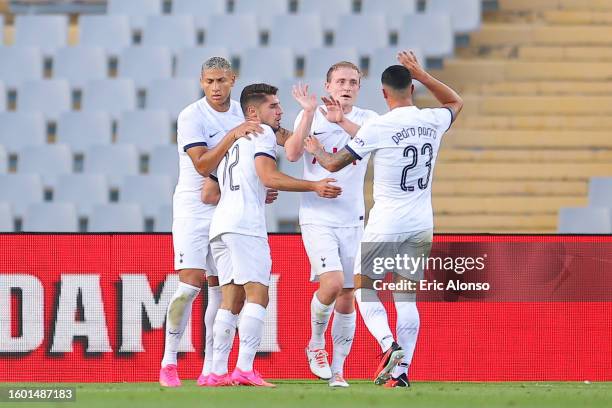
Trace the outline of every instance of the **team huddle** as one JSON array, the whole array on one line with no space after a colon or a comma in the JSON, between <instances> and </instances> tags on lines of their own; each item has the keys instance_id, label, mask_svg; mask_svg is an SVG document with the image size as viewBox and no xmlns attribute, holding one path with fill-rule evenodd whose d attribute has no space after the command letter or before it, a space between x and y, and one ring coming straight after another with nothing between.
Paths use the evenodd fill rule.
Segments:
<instances>
[{"instance_id":1,"label":"team huddle","mask_svg":"<svg viewBox=\"0 0 612 408\"><path fill-rule=\"evenodd\" d=\"M180 172L173 200L173 247L180 282L167 308L165 349L159 379L161 386L176 387L181 385L177 370L177 348L191 316L192 303L206 282L209 291L205 319L206 340L204 366L196 384L209 387L240 385L272 387L252 366L262 338L272 264L266 231L265 204L273 202L281 191L301 192L299 219L304 244L311 266L311 280L320 283L311 301L311 338L304 351L313 374L335 387L349 387L343 375L344 362L350 352L356 325L355 300L367 327L380 345L383 354L375 374L375 384L391 387L409 387L408 370L416 344L420 322L414 291L397 291L392 294L397 313L396 336L391 331L385 309L374 288L374 282L382 278L361 265L378 252L377 245L365 247L361 243L393 243L412 256L428 256L433 236L431 180L441 140L464 105L457 93L424 71L410 50L398 53L399 65L389 66L381 75L381 92L390 110L384 115L354 106L359 91L361 74L359 68L346 60L333 65L327 74L322 106L302 83L293 87L293 97L301 108L292 132L279 126L283 111L274 85L256 83L243 88L239 102L230 98L235 76L228 60L214 56L203 63L200 82L206 96L184 109L178 117L177 139ZM364 179L370 154L374 164L374 204L365 230ZM419 109L413 105L414 79L419 81L439 100L441 108ZM303 179L292 178L277 169L277 150L282 147L289 161L304 160ZM228 362L237 328L240 337L237 366L230 372ZM333 348L330 366L324 338L331 319ZM419 280L423 271L395 274L395 281Z\"/></svg>"}]
</instances>

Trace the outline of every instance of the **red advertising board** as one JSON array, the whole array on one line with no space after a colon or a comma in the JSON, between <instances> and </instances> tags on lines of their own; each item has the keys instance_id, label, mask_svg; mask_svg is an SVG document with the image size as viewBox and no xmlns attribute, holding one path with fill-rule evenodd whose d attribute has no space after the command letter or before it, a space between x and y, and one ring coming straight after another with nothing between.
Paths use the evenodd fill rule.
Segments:
<instances>
[{"instance_id":1,"label":"red advertising board","mask_svg":"<svg viewBox=\"0 0 612 408\"><path fill-rule=\"evenodd\" d=\"M165 306L171 295L177 278L173 271L171 236L164 234L103 234L99 235L43 234L3 234L0 238L0 381L83 382L156 381L163 352ZM612 301L542 302L419 302L421 329L410 374L413 380L487 381L528 380L612 380ZM309 303L316 286L308 282L309 264L299 235L271 235L270 239L273 261L273 285L263 353L257 357L255 366L266 378L311 378L304 352L310 332ZM206 298L200 295L194 304L190 332L185 341L179 362L179 373L183 379L197 378L202 364L204 339L203 316ZM379 348L359 317L355 340L346 365L346 378L371 378L376 365ZM520 242L535 246L548 242L581 242L592 246L596 259L598 244L612 244L612 237L514 236L443 236L436 236L436 242ZM392 303L387 306L393 328L395 317ZM229 364L236 362L236 346Z\"/></svg>"}]
</instances>

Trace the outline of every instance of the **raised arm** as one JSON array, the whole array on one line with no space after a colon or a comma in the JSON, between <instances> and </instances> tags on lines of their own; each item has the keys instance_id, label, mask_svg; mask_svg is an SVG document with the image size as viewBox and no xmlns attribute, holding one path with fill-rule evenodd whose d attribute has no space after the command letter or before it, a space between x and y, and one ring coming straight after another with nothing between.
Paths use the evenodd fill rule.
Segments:
<instances>
[{"instance_id":1,"label":"raised arm","mask_svg":"<svg viewBox=\"0 0 612 408\"><path fill-rule=\"evenodd\" d=\"M454 121L461 111L463 107L463 100L454 90L425 71L419 63L415 55L412 51L401 51L398 55L398 61L411 72L413 79L417 80L423 84L434 96L439 101L442 106L451 110L453 114L452 120Z\"/></svg>"},{"instance_id":2,"label":"raised arm","mask_svg":"<svg viewBox=\"0 0 612 408\"><path fill-rule=\"evenodd\" d=\"M197 172L207 178L217 166L234 142L241 137L249 137L246 135L261 133L263 130L258 122L247 121L242 124L229 131L221 141L214 148L210 149L204 146L196 146L188 148L186 151L192 161Z\"/></svg>"},{"instance_id":3,"label":"raised arm","mask_svg":"<svg viewBox=\"0 0 612 408\"><path fill-rule=\"evenodd\" d=\"M338 125L353 138L356 135L360 128L360 126L346 118L346 116L344 115L341 103L330 96L330 97L321 97L326 109L320 108L321 113L325 116L328 121L332 123L336 123Z\"/></svg>"},{"instance_id":4,"label":"raised arm","mask_svg":"<svg viewBox=\"0 0 612 408\"><path fill-rule=\"evenodd\" d=\"M334 198L341 194L342 188L329 184L337 180L328 178L318 181L309 181L296 179L280 172L277 168L275 159L262 155L255 158L255 165L258 176L264 185L269 188L285 191L302 192L308 192L312 191L317 193L320 197L329 198Z\"/></svg>"},{"instance_id":5,"label":"raised arm","mask_svg":"<svg viewBox=\"0 0 612 408\"><path fill-rule=\"evenodd\" d=\"M303 85L301 83L293 87L293 96L303 109L302 117L297 127L291 136L287 138L284 145L287 159L292 162L299 160L302 156L304 151L304 141L307 136L309 136L317 104L315 95L310 95L308 92L308 85Z\"/></svg>"},{"instance_id":6,"label":"raised arm","mask_svg":"<svg viewBox=\"0 0 612 408\"><path fill-rule=\"evenodd\" d=\"M348 147L343 148L335 154L329 153L325 151L323 146L315 136L309 136L305 141L305 149L314 156L319 164L327 170L331 172L336 172L350 164L354 161L362 159L350 151Z\"/></svg>"}]
</instances>

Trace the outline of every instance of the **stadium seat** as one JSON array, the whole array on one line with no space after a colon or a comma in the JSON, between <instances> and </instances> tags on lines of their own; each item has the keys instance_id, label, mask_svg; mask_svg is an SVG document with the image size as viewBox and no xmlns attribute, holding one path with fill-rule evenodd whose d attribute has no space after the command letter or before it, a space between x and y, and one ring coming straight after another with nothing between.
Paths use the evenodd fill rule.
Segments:
<instances>
[{"instance_id":1,"label":"stadium seat","mask_svg":"<svg viewBox=\"0 0 612 408\"><path fill-rule=\"evenodd\" d=\"M380 78L362 78L359 95L357 101L357 105L363 108L373 110L380 114L384 114L389 110L384 99L382 92L382 86Z\"/></svg>"},{"instance_id":2,"label":"stadium seat","mask_svg":"<svg viewBox=\"0 0 612 408\"><path fill-rule=\"evenodd\" d=\"M106 112L86 111L80 111L78 112L68 112L61 115L58 121L57 128L57 142L68 145L72 149L73 153L83 154L89 147L96 145L107 145L112 143L112 129L111 118Z\"/></svg>"},{"instance_id":3,"label":"stadium seat","mask_svg":"<svg viewBox=\"0 0 612 408\"><path fill-rule=\"evenodd\" d=\"M324 39L322 25L319 15L315 14L300 15L294 15L278 16L274 18L270 33L269 45L273 47L290 47L294 49L297 54L303 55L308 49L324 47Z\"/></svg>"},{"instance_id":4,"label":"stadium seat","mask_svg":"<svg viewBox=\"0 0 612 408\"><path fill-rule=\"evenodd\" d=\"M91 217L89 221L88 232L143 232L144 228L144 221L141 208L136 204L108 204L106 205L99 205L95 206Z\"/></svg>"},{"instance_id":5,"label":"stadium seat","mask_svg":"<svg viewBox=\"0 0 612 408\"><path fill-rule=\"evenodd\" d=\"M108 178L109 184L111 188L118 187L121 183L122 178L126 176L137 175L139 172L139 158L137 150L134 145L120 145L94 146L86 151L84 163L84 173L89 174L105 174Z\"/></svg>"},{"instance_id":6,"label":"stadium seat","mask_svg":"<svg viewBox=\"0 0 612 408\"><path fill-rule=\"evenodd\" d=\"M454 52L454 37L449 14L419 14L417 15L409 15L404 17L403 24L399 34L399 47L403 49L404 45L409 46L417 46L427 58L440 58L452 56Z\"/></svg>"},{"instance_id":7,"label":"stadium seat","mask_svg":"<svg viewBox=\"0 0 612 408\"><path fill-rule=\"evenodd\" d=\"M75 47L68 47L59 49L54 56L54 65L53 74L54 78L67 79L73 88L82 89L88 81L103 79L107 78L107 58L104 50L100 47L86 47L79 46Z\"/></svg>"},{"instance_id":8,"label":"stadium seat","mask_svg":"<svg viewBox=\"0 0 612 408\"><path fill-rule=\"evenodd\" d=\"M27 206L31 204L43 202L43 183L40 175L36 174L8 174L4 175L0 175L0 202L10 202L13 213L16 217L23 217Z\"/></svg>"},{"instance_id":9,"label":"stadium seat","mask_svg":"<svg viewBox=\"0 0 612 408\"><path fill-rule=\"evenodd\" d=\"M6 89L4 84L0 79L0 113L6 111Z\"/></svg>"},{"instance_id":10,"label":"stadium seat","mask_svg":"<svg viewBox=\"0 0 612 408\"><path fill-rule=\"evenodd\" d=\"M4 174L7 173L8 167L7 156L7 152L1 142L0 143L0 174Z\"/></svg>"},{"instance_id":11,"label":"stadium seat","mask_svg":"<svg viewBox=\"0 0 612 408\"><path fill-rule=\"evenodd\" d=\"M399 64L397 57L398 52L404 49L411 49L415 54L418 61L424 64L425 62L423 54L419 48L408 46L401 49L393 47L387 47L375 50L372 54L370 61L368 72L368 78L380 81L382 73L388 66Z\"/></svg>"},{"instance_id":12,"label":"stadium seat","mask_svg":"<svg viewBox=\"0 0 612 408\"><path fill-rule=\"evenodd\" d=\"M36 80L24 82L18 89L17 110L24 112L42 112L47 119L56 121L61 113L71 111L71 93L68 81L63 79L50 79L46 80Z\"/></svg>"},{"instance_id":13,"label":"stadium seat","mask_svg":"<svg viewBox=\"0 0 612 408\"><path fill-rule=\"evenodd\" d=\"M256 15L259 27L268 30L273 27L273 18L276 16L285 16L289 14L289 0L260 0L256 1L248 0L235 0L233 13L240 15Z\"/></svg>"},{"instance_id":14,"label":"stadium seat","mask_svg":"<svg viewBox=\"0 0 612 408\"><path fill-rule=\"evenodd\" d=\"M353 11L353 4L352 0L307 0L299 2L299 7L298 12L301 14L317 14L321 15L322 19L323 28L328 30L337 28L338 18L341 15L351 14ZM323 9L325 13L321 13Z\"/></svg>"},{"instance_id":15,"label":"stadium seat","mask_svg":"<svg viewBox=\"0 0 612 408\"><path fill-rule=\"evenodd\" d=\"M374 49L385 47L389 44L389 35L384 15L380 14L372 14L368 15L347 15L339 17L339 22L335 31L334 42L334 47L355 47L360 56L369 55Z\"/></svg>"},{"instance_id":16,"label":"stadium seat","mask_svg":"<svg viewBox=\"0 0 612 408\"><path fill-rule=\"evenodd\" d=\"M417 0L386 0L382 1L378 0L361 0L362 4L361 9L361 14L368 15L380 13L384 14L386 17L387 26L392 30L398 30L401 26L403 16L417 13Z\"/></svg>"},{"instance_id":17,"label":"stadium seat","mask_svg":"<svg viewBox=\"0 0 612 408\"><path fill-rule=\"evenodd\" d=\"M16 15L14 24L15 30L14 46L21 47L38 47L47 55L51 56L57 49L67 45L68 27L68 15Z\"/></svg>"},{"instance_id":18,"label":"stadium seat","mask_svg":"<svg viewBox=\"0 0 612 408\"><path fill-rule=\"evenodd\" d=\"M169 114L165 111L134 111L122 113L118 123L116 143L131 144L135 145L140 152L150 153L151 149L159 145L167 145L171 143L171 123Z\"/></svg>"},{"instance_id":19,"label":"stadium seat","mask_svg":"<svg viewBox=\"0 0 612 408\"><path fill-rule=\"evenodd\" d=\"M137 47L131 47L124 50L119 58L118 71L119 78L128 78L133 79L138 89L145 88L154 80L172 78L172 55L169 49L165 47L154 47L141 46Z\"/></svg>"},{"instance_id":20,"label":"stadium seat","mask_svg":"<svg viewBox=\"0 0 612 408\"><path fill-rule=\"evenodd\" d=\"M94 205L109 204L109 188L107 180L105 176L101 174L69 174L58 177L57 185L54 191L54 201L59 202L71 202L75 204L77 208L78 216L91 217Z\"/></svg>"},{"instance_id":21,"label":"stadium seat","mask_svg":"<svg viewBox=\"0 0 612 408\"><path fill-rule=\"evenodd\" d=\"M149 174L164 175L171 176L175 184L178 178L179 162L177 146L175 145L170 145L166 146L157 146L152 149L149 162Z\"/></svg>"},{"instance_id":22,"label":"stadium seat","mask_svg":"<svg viewBox=\"0 0 612 408\"><path fill-rule=\"evenodd\" d=\"M20 86L24 81L42 79L43 75L43 58L40 49L35 47L0 47L0 78L8 90L14 90Z\"/></svg>"},{"instance_id":23,"label":"stadium seat","mask_svg":"<svg viewBox=\"0 0 612 408\"><path fill-rule=\"evenodd\" d=\"M13 215L9 203L5 202L0 202L0 232L13 232L14 226Z\"/></svg>"},{"instance_id":24,"label":"stadium seat","mask_svg":"<svg viewBox=\"0 0 612 408\"><path fill-rule=\"evenodd\" d=\"M54 144L52 145L46 145L30 147L23 149L20 155L18 165L18 173L23 174L40 174L44 182L45 186L55 186L57 181L58 176L72 173L73 164L72 154L70 149L67 145Z\"/></svg>"},{"instance_id":25,"label":"stadium seat","mask_svg":"<svg viewBox=\"0 0 612 408\"><path fill-rule=\"evenodd\" d=\"M584 208L562 208L559 212L559 217L558 232L568 234L608 234L612 233L612 223L611 219L610 208L594 207L588 207Z\"/></svg>"},{"instance_id":26,"label":"stadium seat","mask_svg":"<svg viewBox=\"0 0 612 408\"><path fill-rule=\"evenodd\" d=\"M71 203L59 202L43 203L32 204L28 206L23 219L23 226L22 231L27 232L78 232L78 219L75 205Z\"/></svg>"},{"instance_id":27,"label":"stadium seat","mask_svg":"<svg viewBox=\"0 0 612 408\"><path fill-rule=\"evenodd\" d=\"M179 78L198 79L200 78L201 70L203 63L209 58L215 56L223 57L229 60L231 56L226 47L194 47L182 49L177 55L175 77Z\"/></svg>"},{"instance_id":28,"label":"stadium seat","mask_svg":"<svg viewBox=\"0 0 612 408\"><path fill-rule=\"evenodd\" d=\"M3 46L4 44L4 26L5 28L4 21L4 15L0 15L0 46Z\"/></svg>"},{"instance_id":29,"label":"stadium seat","mask_svg":"<svg viewBox=\"0 0 612 408\"><path fill-rule=\"evenodd\" d=\"M251 84L264 82L259 76L253 77L242 76L238 76L233 87L231 96L233 100L239 101L242 90L247 86Z\"/></svg>"},{"instance_id":30,"label":"stadium seat","mask_svg":"<svg viewBox=\"0 0 612 408\"><path fill-rule=\"evenodd\" d=\"M159 207L159 208L155 218L155 222L154 231L157 232L172 232L172 224L173 218L172 205L163 205ZM1 216L1 208L0 210L0 218Z\"/></svg>"},{"instance_id":31,"label":"stadium seat","mask_svg":"<svg viewBox=\"0 0 612 408\"><path fill-rule=\"evenodd\" d=\"M79 44L82 46L97 47L101 47L110 54L115 56L119 54L122 49L130 46L132 42L132 38L129 18L124 15L95 15L93 16L87 15L79 17L79 29L80 35Z\"/></svg>"},{"instance_id":32,"label":"stadium seat","mask_svg":"<svg viewBox=\"0 0 612 408\"><path fill-rule=\"evenodd\" d=\"M146 23L146 17L154 15L160 15L162 12L162 0L132 0L128 1L122 0L108 0L107 10L107 14L112 15L125 15L129 17L131 26L137 30L142 30Z\"/></svg>"},{"instance_id":33,"label":"stadium seat","mask_svg":"<svg viewBox=\"0 0 612 408\"><path fill-rule=\"evenodd\" d=\"M305 64L304 77L320 77L325 78L325 76L330 67L334 64L341 61L349 61L359 66L359 61L358 54L355 48L341 47L343 48L328 47L330 48L321 48L310 50L307 54Z\"/></svg>"},{"instance_id":34,"label":"stadium seat","mask_svg":"<svg viewBox=\"0 0 612 408\"><path fill-rule=\"evenodd\" d=\"M251 15L220 15L210 19L206 32L205 41L205 46L217 46L226 47L233 52L238 52L250 48L260 46L258 25L255 16Z\"/></svg>"},{"instance_id":35,"label":"stadium seat","mask_svg":"<svg viewBox=\"0 0 612 408\"><path fill-rule=\"evenodd\" d=\"M143 32L142 44L145 46L168 47L174 50L189 47L194 47L196 44L196 34L194 20L190 15L173 15L169 16L166 15L162 16L152 16L148 17Z\"/></svg>"},{"instance_id":36,"label":"stadium seat","mask_svg":"<svg viewBox=\"0 0 612 408\"><path fill-rule=\"evenodd\" d=\"M476 31L480 28L482 17L482 0L427 0L426 7L426 12L437 14L450 13L452 28L455 33L466 33Z\"/></svg>"},{"instance_id":37,"label":"stadium seat","mask_svg":"<svg viewBox=\"0 0 612 408\"><path fill-rule=\"evenodd\" d=\"M34 146L46 144L46 124L43 115L39 112L6 112L0 114L0 145L4 146L8 153L16 153L27 146Z\"/></svg>"},{"instance_id":38,"label":"stadium seat","mask_svg":"<svg viewBox=\"0 0 612 408\"><path fill-rule=\"evenodd\" d=\"M121 112L128 111L136 109L136 93L134 81L130 79L107 79L88 82L83 92L83 97L82 110L95 111L108 111L114 118L118 118Z\"/></svg>"},{"instance_id":39,"label":"stadium seat","mask_svg":"<svg viewBox=\"0 0 612 408\"><path fill-rule=\"evenodd\" d=\"M203 15L216 15L225 14L227 11L227 0L173 0L172 5L172 13L176 15L190 15L194 16Z\"/></svg>"},{"instance_id":40,"label":"stadium seat","mask_svg":"<svg viewBox=\"0 0 612 408\"><path fill-rule=\"evenodd\" d=\"M147 217L154 218L157 214L160 205L172 205L173 190L174 186L173 181L169 176L161 175L139 175L137 176L129 176L124 178L120 187L119 198L119 203L131 203L140 205L146 218Z\"/></svg>"},{"instance_id":41,"label":"stadium seat","mask_svg":"<svg viewBox=\"0 0 612 408\"><path fill-rule=\"evenodd\" d=\"M185 107L201 98L201 89L197 80L181 79L167 79L165 80L157 80L152 82L147 89L147 97L146 108L150 110L164 110L170 113L173 119L177 118L179 114Z\"/></svg>"},{"instance_id":42,"label":"stadium seat","mask_svg":"<svg viewBox=\"0 0 612 408\"><path fill-rule=\"evenodd\" d=\"M612 177L595 177L590 179L589 186L589 205L595 207L605 207L612 208Z\"/></svg>"},{"instance_id":43,"label":"stadium seat","mask_svg":"<svg viewBox=\"0 0 612 408\"><path fill-rule=\"evenodd\" d=\"M240 76L249 77L259 77L265 82L274 84L286 78L293 78L295 71L295 59L291 48L285 47L286 48L267 47L265 48L257 48L246 50L241 56L241 61Z\"/></svg>"}]
</instances>

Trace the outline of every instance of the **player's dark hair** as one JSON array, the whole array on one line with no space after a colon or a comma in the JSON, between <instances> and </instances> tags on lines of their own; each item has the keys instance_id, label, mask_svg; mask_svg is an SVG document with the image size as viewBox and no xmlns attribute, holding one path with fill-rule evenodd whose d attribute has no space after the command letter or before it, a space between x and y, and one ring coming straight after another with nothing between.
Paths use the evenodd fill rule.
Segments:
<instances>
[{"instance_id":1,"label":"player's dark hair","mask_svg":"<svg viewBox=\"0 0 612 408\"><path fill-rule=\"evenodd\" d=\"M382 84L386 85L394 90L400 91L404 91L408 89L412 84L412 76L409 70L401 65L392 65L385 69L386 70L382 73L381 80Z\"/></svg>"},{"instance_id":2,"label":"player's dark hair","mask_svg":"<svg viewBox=\"0 0 612 408\"><path fill-rule=\"evenodd\" d=\"M242 91L240 98L240 102L242 110L245 115L247 114L247 109L249 105L258 105L264 102L269 95L277 95L278 88L268 84L262 83L247 85Z\"/></svg>"}]
</instances>

